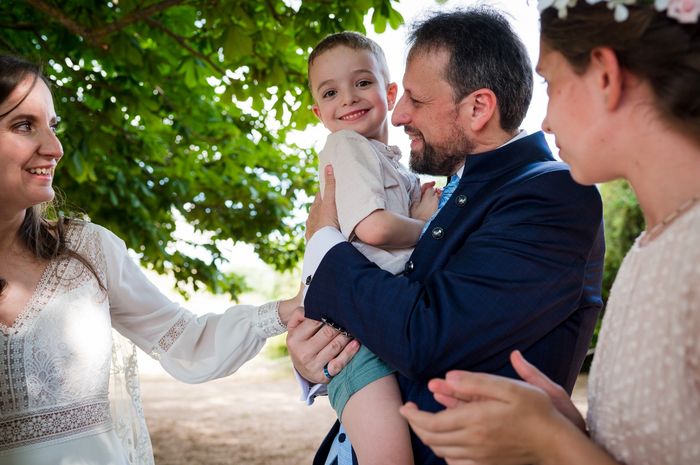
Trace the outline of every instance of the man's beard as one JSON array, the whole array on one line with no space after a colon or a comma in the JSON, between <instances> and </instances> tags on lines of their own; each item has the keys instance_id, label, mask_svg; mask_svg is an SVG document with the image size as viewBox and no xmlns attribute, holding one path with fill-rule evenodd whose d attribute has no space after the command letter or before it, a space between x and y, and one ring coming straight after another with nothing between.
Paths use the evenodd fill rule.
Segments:
<instances>
[{"instance_id":1,"label":"man's beard","mask_svg":"<svg viewBox=\"0 0 700 465\"><path fill-rule=\"evenodd\" d=\"M406 126L405 128L406 132L420 135L423 143L423 148L421 152L411 150L411 155L409 161L409 167L416 173L438 176L449 176L453 174L460 165L464 162L467 155L473 152L475 145L459 127L453 126L451 133L446 144L437 145L429 144L423 137L421 133L414 128Z\"/></svg>"}]
</instances>

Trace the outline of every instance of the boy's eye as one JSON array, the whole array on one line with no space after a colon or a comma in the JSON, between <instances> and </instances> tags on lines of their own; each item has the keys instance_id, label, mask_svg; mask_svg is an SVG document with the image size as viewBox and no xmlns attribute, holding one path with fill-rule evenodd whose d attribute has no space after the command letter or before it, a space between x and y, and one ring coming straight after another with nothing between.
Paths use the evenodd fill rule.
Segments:
<instances>
[{"instance_id":1,"label":"boy's eye","mask_svg":"<svg viewBox=\"0 0 700 465\"><path fill-rule=\"evenodd\" d=\"M366 87L372 84L372 82L368 80L361 80L357 82L357 87Z\"/></svg>"},{"instance_id":2,"label":"boy's eye","mask_svg":"<svg viewBox=\"0 0 700 465\"><path fill-rule=\"evenodd\" d=\"M329 98L335 96L337 92L334 90L326 90L322 95L323 98Z\"/></svg>"}]
</instances>

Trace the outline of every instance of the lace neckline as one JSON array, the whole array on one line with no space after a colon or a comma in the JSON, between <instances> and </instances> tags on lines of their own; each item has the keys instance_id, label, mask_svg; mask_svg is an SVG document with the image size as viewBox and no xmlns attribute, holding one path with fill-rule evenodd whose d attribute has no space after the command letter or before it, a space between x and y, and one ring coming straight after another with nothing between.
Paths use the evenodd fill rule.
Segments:
<instances>
[{"instance_id":1,"label":"lace neckline","mask_svg":"<svg viewBox=\"0 0 700 465\"><path fill-rule=\"evenodd\" d=\"M39 280L36 285L34 290L25 304L22 310L17 316L12 324L8 326L0 322L0 332L7 336L12 333L19 333L22 327L23 327L38 314L43 305L48 301L46 289L52 277L56 275L55 271L58 260L51 260L45 267Z\"/></svg>"},{"instance_id":2,"label":"lace neckline","mask_svg":"<svg viewBox=\"0 0 700 465\"><path fill-rule=\"evenodd\" d=\"M42 274L42 275L35 288L22 310L10 326L0 323L0 333L6 336L19 333L30 324L53 297L59 286L62 277L71 261L69 257L61 257L49 261ZM72 224L68 230L66 236L66 241L69 247L75 250L75 239L83 228L77 228L78 224Z\"/></svg>"}]
</instances>

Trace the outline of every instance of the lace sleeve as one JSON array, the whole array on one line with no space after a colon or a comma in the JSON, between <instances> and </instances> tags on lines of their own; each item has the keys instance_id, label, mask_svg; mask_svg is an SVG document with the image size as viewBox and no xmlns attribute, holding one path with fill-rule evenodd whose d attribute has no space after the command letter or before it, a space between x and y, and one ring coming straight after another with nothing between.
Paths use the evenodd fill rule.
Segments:
<instances>
[{"instance_id":1,"label":"lace sleeve","mask_svg":"<svg viewBox=\"0 0 700 465\"><path fill-rule=\"evenodd\" d=\"M141 400L136 349L133 343L113 330L112 357L109 394L110 398L110 407L115 430L127 453L130 463L134 465L154 465L154 458L150 438L144 416Z\"/></svg>"},{"instance_id":2,"label":"lace sleeve","mask_svg":"<svg viewBox=\"0 0 700 465\"><path fill-rule=\"evenodd\" d=\"M280 301L273 301L258 307L254 325L260 336L267 338L286 332L287 328L281 320L279 314Z\"/></svg>"}]
</instances>

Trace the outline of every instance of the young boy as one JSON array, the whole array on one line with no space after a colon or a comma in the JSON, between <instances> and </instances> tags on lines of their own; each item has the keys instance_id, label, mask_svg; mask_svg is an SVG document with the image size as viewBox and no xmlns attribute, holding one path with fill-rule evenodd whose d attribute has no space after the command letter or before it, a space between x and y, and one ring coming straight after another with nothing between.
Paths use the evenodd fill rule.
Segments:
<instances>
[{"instance_id":1,"label":"young boy","mask_svg":"<svg viewBox=\"0 0 700 465\"><path fill-rule=\"evenodd\" d=\"M402 271L426 222L437 209L438 195L431 185L426 185L422 196L419 179L399 163L400 153L397 147L388 146L388 113L394 106L397 95L397 85L390 81L384 53L375 42L358 33L344 32L327 36L315 47L308 60L309 83L314 101L313 111L331 133L319 155L319 174L328 163L333 166L336 179L336 203L341 231L356 248L383 269L395 274ZM363 346L347 367L331 380L328 387L330 400L348 435L361 465L413 464L408 426L397 411L402 403L394 371ZM320 179L322 193L324 180L321 174Z\"/></svg>"}]
</instances>

